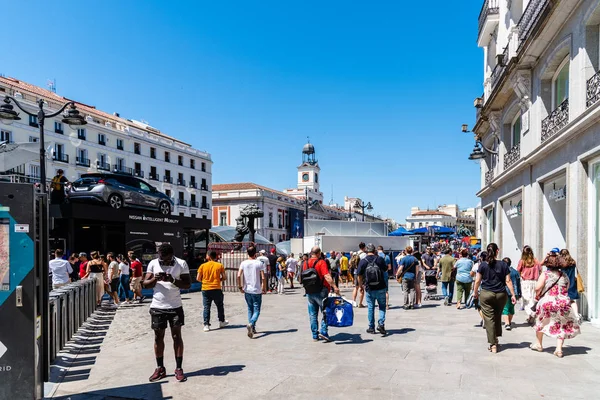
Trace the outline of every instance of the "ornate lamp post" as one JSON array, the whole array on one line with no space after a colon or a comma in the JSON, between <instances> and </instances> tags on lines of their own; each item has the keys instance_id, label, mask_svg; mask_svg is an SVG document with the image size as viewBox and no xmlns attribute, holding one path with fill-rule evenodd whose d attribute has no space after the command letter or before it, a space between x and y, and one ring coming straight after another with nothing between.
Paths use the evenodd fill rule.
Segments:
<instances>
[{"instance_id":1,"label":"ornate lamp post","mask_svg":"<svg viewBox=\"0 0 600 400\"><path fill-rule=\"evenodd\" d=\"M357 200L354 205L354 208L357 209L361 209L362 211L362 220L364 223L365 219L365 210L370 211L374 210L373 209L373 207L371 203L369 201L367 204L363 204L365 203L358 200Z\"/></svg>"},{"instance_id":2,"label":"ornate lamp post","mask_svg":"<svg viewBox=\"0 0 600 400\"><path fill-rule=\"evenodd\" d=\"M47 193L46 182L46 166L45 155L46 153L45 146L44 123L46 118L52 118L62 113L68 106L69 109L63 116L62 122L72 127L81 126L87 123L83 117L76 108L75 102L66 102L57 112L47 114L43 107L45 103L43 99L38 100L39 109L37 113L32 113L28 111L14 98L10 96L5 96L3 103L0 107L0 121L10 125L13 121L20 120L19 114L13 108L11 101L22 111L28 115L37 118L39 128L40 140L40 173L41 189L43 193Z\"/></svg>"},{"instance_id":3,"label":"ornate lamp post","mask_svg":"<svg viewBox=\"0 0 600 400\"><path fill-rule=\"evenodd\" d=\"M318 200L309 200L308 195L308 189L309 188L305 187L305 196L304 200L298 202L299 205L304 205L305 209L304 222L304 226L302 240L302 253L304 253L304 237L306 234L306 222L308 219L308 214L309 208L317 204L318 204Z\"/></svg>"}]
</instances>

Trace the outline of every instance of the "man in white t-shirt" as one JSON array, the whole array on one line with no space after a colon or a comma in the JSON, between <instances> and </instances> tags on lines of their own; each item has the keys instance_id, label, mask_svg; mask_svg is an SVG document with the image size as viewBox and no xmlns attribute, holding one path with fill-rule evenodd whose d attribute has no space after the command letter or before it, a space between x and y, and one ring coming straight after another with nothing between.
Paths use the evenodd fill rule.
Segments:
<instances>
[{"instance_id":1,"label":"man in white t-shirt","mask_svg":"<svg viewBox=\"0 0 600 400\"><path fill-rule=\"evenodd\" d=\"M55 258L49 262L49 270L52 275L52 288L57 289L71 282L70 275L73 271L73 270L69 261L62 259L64 253L62 249L57 249L55 252Z\"/></svg>"},{"instance_id":2,"label":"man in white t-shirt","mask_svg":"<svg viewBox=\"0 0 600 400\"><path fill-rule=\"evenodd\" d=\"M298 264L298 261L294 258L294 254L292 252L288 257L286 261L287 275L288 279L290 282L290 289L294 289L294 278Z\"/></svg>"},{"instance_id":3,"label":"man in white t-shirt","mask_svg":"<svg viewBox=\"0 0 600 400\"><path fill-rule=\"evenodd\" d=\"M176 364L175 377L177 381L182 382L187 380L182 370L183 350L183 342L181 334L181 328L184 324L184 315L180 289L189 289L191 285L189 267L185 261L174 256L173 248L169 243L164 243L159 246L157 259L152 260L148 265L146 276L142 285L146 288L154 288L153 297L149 312L152 318L151 326L155 333L155 355L157 363L157 368L149 379L151 383L166 377L166 372L163 361L164 351L164 339L166 328L169 323L174 344Z\"/></svg>"},{"instance_id":4,"label":"man in white t-shirt","mask_svg":"<svg viewBox=\"0 0 600 400\"><path fill-rule=\"evenodd\" d=\"M247 334L250 339L256 334L256 323L260 314L262 299L262 295L266 293L266 268L264 264L256 258L256 248L250 245L247 250L249 258L241 263L237 277L238 283L238 287L241 293L244 293L248 309L248 317Z\"/></svg>"},{"instance_id":5,"label":"man in white t-shirt","mask_svg":"<svg viewBox=\"0 0 600 400\"><path fill-rule=\"evenodd\" d=\"M264 250L260 250L259 255L256 259L262 262L264 262L263 263L265 267L265 272L270 265L270 261L269 259L266 255L266 251L263 249Z\"/></svg>"}]
</instances>

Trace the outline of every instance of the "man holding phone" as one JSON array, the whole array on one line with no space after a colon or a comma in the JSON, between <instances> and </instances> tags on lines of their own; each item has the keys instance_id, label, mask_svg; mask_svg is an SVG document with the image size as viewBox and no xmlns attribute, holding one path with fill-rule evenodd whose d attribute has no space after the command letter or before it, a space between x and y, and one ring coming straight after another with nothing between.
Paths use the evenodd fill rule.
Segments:
<instances>
[{"instance_id":1,"label":"man holding phone","mask_svg":"<svg viewBox=\"0 0 600 400\"><path fill-rule=\"evenodd\" d=\"M144 288L154 288L153 297L149 312L151 316L151 326L155 333L155 341L154 348L157 366L149 381L154 382L166 377L166 370L164 366L164 337L168 323L173 337L176 363L175 375L176 381L183 382L187 380L182 369L183 351L184 347L180 329L184 324L184 317L180 289L189 289L191 285L189 267L185 261L174 256L174 249L169 243L164 243L159 246L158 257L149 263L143 284Z\"/></svg>"}]
</instances>

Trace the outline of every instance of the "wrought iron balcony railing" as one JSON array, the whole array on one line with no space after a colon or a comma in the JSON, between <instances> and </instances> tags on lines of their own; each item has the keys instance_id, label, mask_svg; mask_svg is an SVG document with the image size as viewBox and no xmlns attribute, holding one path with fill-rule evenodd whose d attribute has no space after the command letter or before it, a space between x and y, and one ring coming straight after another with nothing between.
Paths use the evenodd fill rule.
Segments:
<instances>
[{"instance_id":1,"label":"wrought iron balcony railing","mask_svg":"<svg viewBox=\"0 0 600 400\"><path fill-rule=\"evenodd\" d=\"M202 203L201 208L204 209L208 209L210 208L210 204L206 203Z\"/></svg>"},{"instance_id":2,"label":"wrought iron balcony railing","mask_svg":"<svg viewBox=\"0 0 600 400\"><path fill-rule=\"evenodd\" d=\"M189 183L189 187L192 188L196 189L197 187L197 182L193 181L190 181Z\"/></svg>"},{"instance_id":3,"label":"wrought iron balcony railing","mask_svg":"<svg viewBox=\"0 0 600 400\"><path fill-rule=\"evenodd\" d=\"M480 13L479 18L479 25L478 34L480 35L486 20L489 15L499 14L499 0L485 0Z\"/></svg>"},{"instance_id":4,"label":"wrought iron balcony railing","mask_svg":"<svg viewBox=\"0 0 600 400\"><path fill-rule=\"evenodd\" d=\"M600 71L589 79L586 84L586 107L589 107L595 103L600 99Z\"/></svg>"},{"instance_id":5,"label":"wrought iron balcony railing","mask_svg":"<svg viewBox=\"0 0 600 400\"><path fill-rule=\"evenodd\" d=\"M519 29L519 40L522 44L529 36L533 30L540 18L546 10L550 4L550 0L530 0L520 19L518 23Z\"/></svg>"},{"instance_id":6,"label":"wrought iron balcony railing","mask_svg":"<svg viewBox=\"0 0 600 400\"><path fill-rule=\"evenodd\" d=\"M197 208L199 208L199 202L197 201L190 201L190 207Z\"/></svg>"},{"instance_id":7,"label":"wrought iron balcony railing","mask_svg":"<svg viewBox=\"0 0 600 400\"><path fill-rule=\"evenodd\" d=\"M97 169L106 171L110 171L111 169L111 168L110 164L105 162L97 161Z\"/></svg>"},{"instance_id":8,"label":"wrought iron balcony railing","mask_svg":"<svg viewBox=\"0 0 600 400\"><path fill-rule=\"evenodd\" d=\"M177 201L177 205L182 206L187 206L187 200L183 199L178 199Z\"/></svg>"},{"instance_id":9,"label":"wrought iron balcony railing","mask_svg":"<svg viewBox=\"0 0 600 400\"><path fill-rule=\"evenodd\" d=\"M115 164L113 167L113 172L122 174L133 175L133 168L122 166L117 165L119 164Z\"/></svg>"},{"instance_id":10,"label":"wrought iron balcony railing","mask_svg":"<svg viewBox=\"0 0 600 400\"><path fill-rule=\"evenodd\" d=\"M542 121L541 141L544 142L558 132L562 128L567 125L569 118L569 103L568 99L566 99L547 117Z\"/></svg>"},{"instance_id":11,"label":"wrought iron balcony railing","mask_svg":"<svg viewBox=\"0 0 600 400\"><path fill-rule=\"evenodd\" d=\"M142 178L144 178L144 171L140 170L134 170L134 176Z\"/></svg>"},{"instance_id":12,"label":"wrought iron balcony railing","mask_svg":"<svg viewBox=\"0 0 600 400\"><path fill-rule=\"evenodd\" d=\"M182 186L186 186L186 181L183 179L178 179L177 181L177 185Z\"/></svg>"},{"instance_id":13,"label":"wrought iron balcony railing","mask_svg":"<svg viewBox=\"0 0 600 400\"><path fill-rule=\"evenodd\" d=\"M159 174L150 172L149 177L150 180L159 181Z\"/></svg>"},{"instance_id":14,"label":"wrought iron balcony railing","mask_svg":"<svg viewBox=\"0 0 600 400\"><path fill-rule=\"evenodd\" d=\"M163 176L163 182L166 183L172 184L173 182L173 177L168 175L164 175L166 176Z\"/></svg>"},{"instance_id":15,"label":"wrought iron balcony railing","mask_svg":"<svg viewBox=\"0 0 600 400\"><path fill-rule=\"evenodd\" d=\"M494 178L494 171L493 169L488 171L485 174L485 184L486 186L490 185Z\"/></svg>"},{"instance_id":16,"label":"wrought iron balcony railing","mask_svg":"<svg viewBox=\"0 0 600 400\"><path fill-rule=\"evenodd\" d=\"M76 157L76 165L80 166L89 167L90 167L90 161L88 158L80 157Z\"/></svg>"},{"instance_id":17,"label":"wrought iron balcony railing","mask_svg":"<svg viewBox=\"0 0 600 400\"><path fill-rule=\"evenodd\" d=\"M69 163L69 155L64 153L54 153L53 158L53 160L58 162Z\"/></svg>"},{"instance_id":18,"label":"wrought iron balcony railing","mask_svg":"<svg viewBox=\"0 0 600 400\"><path fill-rule=\"evenodd\" d=\"M513 165L521 158L520 147L520 143L518 143L511 148L509 152L504 155L504 168L505 170L509 168Z\"/></svg>"}]
</instances>

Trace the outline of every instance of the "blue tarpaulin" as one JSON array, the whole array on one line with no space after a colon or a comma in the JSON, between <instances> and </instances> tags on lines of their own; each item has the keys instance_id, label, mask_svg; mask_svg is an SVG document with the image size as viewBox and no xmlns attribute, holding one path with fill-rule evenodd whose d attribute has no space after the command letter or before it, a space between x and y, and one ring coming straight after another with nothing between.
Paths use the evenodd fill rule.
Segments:
<instances>
[{"instance_id":1,"label":"blue tarpaulin","mask_svg":"<svg viewBox=\"0 0 600 400\"><path fill-rule=\"evenodd\" d=\"M401 236L408 235L412 234L412 232L407 230L403 227L399 227L398 229L394 231L389 233L388 236Z\"/></svg>"}]
</instances>

